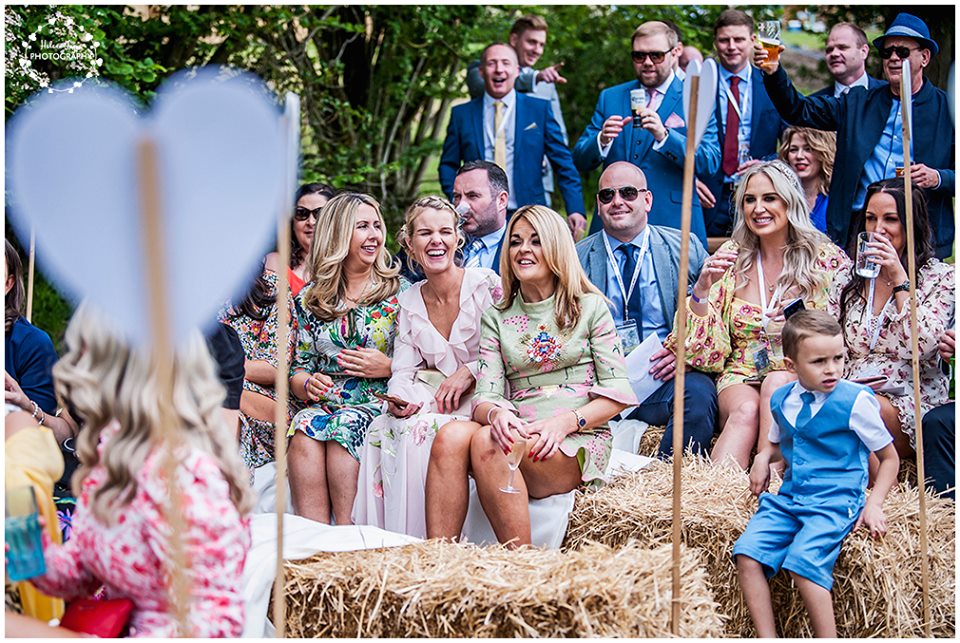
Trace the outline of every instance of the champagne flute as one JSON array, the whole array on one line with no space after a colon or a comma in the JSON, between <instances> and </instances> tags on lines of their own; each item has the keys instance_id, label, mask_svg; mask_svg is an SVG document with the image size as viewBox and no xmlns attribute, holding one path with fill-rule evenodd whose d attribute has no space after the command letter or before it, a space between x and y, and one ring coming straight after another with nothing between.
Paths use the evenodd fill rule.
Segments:
<instances>
[{"instance_id":1,"label":"champagne flute","mask_svg":"<svg viewBox=\"0 0 960 643\"><path fill-rule=\"evenodd\" d=\"M513 433L514 440L510 451L506 456L508 466L510 470L509 478L506 486L499 489L505 493L516 494L521 491L513 486L513 482L515 474L523 458L524 452L526 448L526 441L515 430Z\"/></svg>"}]
</instances>

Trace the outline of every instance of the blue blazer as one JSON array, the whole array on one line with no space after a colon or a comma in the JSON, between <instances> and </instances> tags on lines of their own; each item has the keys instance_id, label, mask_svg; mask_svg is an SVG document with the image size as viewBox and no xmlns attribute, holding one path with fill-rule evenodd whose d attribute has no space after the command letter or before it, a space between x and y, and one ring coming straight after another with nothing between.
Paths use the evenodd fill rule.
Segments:
<instances>
[{"instance_id":1,"label":"blue blazer","mask_svg":"<svg viewBox=\"0 0 960 643\"><path fill-rule=\"evenodd\" d=\"M837 132L837 149L827 209L827 232L833 241L842 247L847 248L854 201L866 163L879 141L893 104L893 96L886 81L866 91L852 91L838 98L830 96L805 97L796 90L781 66L773 75L764 74L764 85L783 119L792 124ZM928 214L937 256L944 259L952 253L955 225L952 201L955 189L954 152L955 129L947 94L924 78L923 86L913 97L913 144L914 160L938 171L942 181L938 188L924 190L928 205Z\"/></svg>"},{"instance_id":2,"label":"blue blazer","mask_svg":"<svg viewBox=\"0 0 960 643\"><path fill-rule=\"evenodd\" d=\"M831 84L809 95L811 96L822 96L833 97L835 84ZM880 84L885 82L871 76L867 73L868 82L867 91L872 90Z\"/></svg>"},{"instance_id":3,"label":"blue blazer","mask_svg":"<svg viewBox=\"0 0 960 643\"><path fill-rule=\"evenodd\" d=\"M630 120L613 143L605 159L601 159L597 139L605 120L614 115L627 116L631 114L629 96L630 90L642 88L640 82L635 80L606 89L601 92L591 121L574 147L573 156L577 169L586 174L602 163L604 167L618 161L630 161L643 170L653 197L653 204L648 216L649 224L679 228L681 223L682 182L687 130L682 102L682 82L675 77L659 106L657 112L669 132L663 147L653 150L654 139L651 133L642 129L635 129ZM717 125L715 119L710 119L694 159L696 175L712 175L720 167L720 149L717 142ZM706 247L706 232L701 204L694 189L691 225L691 231ZM595 215L591 232L599 229L599 217ZM669 123L679 119L683 125L673 125Z\"/></svg>"},{"instance_id":4,"label":"blue blazer","mask_svg":"<svg viewBox=\"0 0 960 643\"><path fill-rule=\"evenodd\" d=\"M768 95L761 78L763 74L760 70L751 67L751 94L750 99L751 111L750 150L752 158L763 160L771 160L776 158L779 140L785 125ZM729 204L720 202L724 176L723 170L719 167L713 175L698 174L699 178L704 182L717 199L717 205L713 208L704 211L705 220L711 220L717 210L725 212ZM714 111L718 134L718 143L722 163L722 152L725 140L725 123L722 119L720 103L728 99L720 83L714 107Z\"/></svg>"},{"instance_id":5,"label":"blue blazer","mask_svg":"<svg viewBox=\"0 0 960 643\"><path fill-rule=\"evenodd\" d=\"M509 188L519 207L535 204L547 205L541 170L542 160L546 155L554 168L558 187L563 197L567 213L585 213L580 177L574 166L570 151L564 142L562 131L547 101L516 92L516 109L513 170ZM440 184L444 193L451 199L455 175L463 163L484 159L483 95L452 109L439 167Z\"/></svg>"}]
</instances>

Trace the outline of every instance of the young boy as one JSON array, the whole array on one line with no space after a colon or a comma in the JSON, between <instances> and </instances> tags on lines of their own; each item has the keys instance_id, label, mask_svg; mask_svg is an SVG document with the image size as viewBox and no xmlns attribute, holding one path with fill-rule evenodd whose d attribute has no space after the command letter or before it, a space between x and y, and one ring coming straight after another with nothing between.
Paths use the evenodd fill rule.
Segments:
<instances>
[{"instance_id":1,"label":"young boy","mask_svg":"<svg viewBox=\"0 0 960 643\"><path fill-rule=\"evenodd\" d=\"M879 404L870 388L841 379L844 365L844 342L838 321L823 311L808 310L792 314L781 331L786 366L799 380L775 390L770 403L775 422L768 433L771 445L757 454L750 472L750 490L760 497L758 510L732 549L741 586L759 638L777 637L768 580L782 568L789 571L799 589L817 637L837 637L832 602L833 568L844 537L863 523L875 538L887 533L882 504L897 475L899 461L890 436L881 419ZM770 479L770 463L783 456L786 466L783 483L777 496L766 492ZM872 493L864 503L870 451L879 457L880 466Z\"/></svg>"}]
</instances>

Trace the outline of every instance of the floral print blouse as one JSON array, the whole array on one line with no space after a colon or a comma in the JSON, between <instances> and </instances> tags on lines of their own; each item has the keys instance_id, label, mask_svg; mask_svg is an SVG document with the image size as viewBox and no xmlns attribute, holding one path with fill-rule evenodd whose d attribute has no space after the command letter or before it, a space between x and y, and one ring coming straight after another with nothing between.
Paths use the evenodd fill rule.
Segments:
<instances>
[{"instance_id":1,"label":"floral print blouse","mask_svg":"<svg viewBox=\"0 0 960 643\"><path fill-rule=\"evenodd\" d=\"M742 383L748 378L759 376L753 359L758 350L765 349L770 362L770 370L784 370L779 334L782 324L773 322L768 326L769 334L764 330L761 307L734 296L738 279L731 266L712 287L709 294L709 307L706 315L698 316L687 307L686 348L687 364L700 371L719 374L716 383L718 392L731 385ZM833 243L825 242L820 246L816 266L822 280L822 286L813 298L804 301L806 308L825 309L833 276L847 268L851 262L845 253ZM738 252L739 246L735 241L727 241L717 252ZM671 332L664 345L674 346L674 336Z\"/></svg>"}]
</instances>

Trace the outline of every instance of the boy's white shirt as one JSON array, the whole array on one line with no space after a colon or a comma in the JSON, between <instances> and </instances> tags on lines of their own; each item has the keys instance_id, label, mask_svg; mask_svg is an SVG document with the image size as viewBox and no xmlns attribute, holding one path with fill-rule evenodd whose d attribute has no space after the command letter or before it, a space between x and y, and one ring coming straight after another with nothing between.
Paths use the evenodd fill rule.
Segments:
<instances>
[{"instance_id":1,"label":"boy's white shirt","mask_svg":"<svg viewBox=\"0 0 960 643\"><path fill-rule=\"evenodd\" d=\"M874 395L867 391L861 391L854 403L851 414L849 426L855 432L870 451L878 451L893 441L892 437L882 421L879 403ZM814 395L814 400L811 404L811 418L815 417L826 401L830 394L808 390L797 381L784 400L782 411L785 419L794 425L803 403L800 394L808 391ZM768 435L771 442L779 444L781 431L775 416Z\"/></svg>"}]
</instances>

